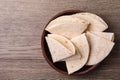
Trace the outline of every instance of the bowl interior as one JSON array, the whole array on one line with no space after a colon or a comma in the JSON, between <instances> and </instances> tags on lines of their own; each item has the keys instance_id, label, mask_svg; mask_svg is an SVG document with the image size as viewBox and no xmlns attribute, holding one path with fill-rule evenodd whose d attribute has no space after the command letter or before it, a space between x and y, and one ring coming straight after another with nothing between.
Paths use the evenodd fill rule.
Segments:
<instances>
[{"instance_id":1,"label":"bowl interior","mask_svg":"<svg viewBox=\"0 0 120 80\"><path fill-rule=\"evenodd\" d=\"M42 51L44 56L46 60L49 64L50 66L56 70L61 73L66 74L68 75L66 67L65 62L61 62L53 63L52 60L49 49L46 42L45 37L46 36L48 35L46 34L50 34L50 33L44 30L42 34L41 43ZM77 10L66 10L68 11L64 11L60 13L59 13L52 18L45 27L48 27L46 26L50 23L49 22L56 18L60 16L67 15L69 15L82 12L83 11ZM95 66L85 66L81 69L71 75L79 75L84 74L90 71L96 67L98 65L93 65Z\"/></svg>"}]
</instances>

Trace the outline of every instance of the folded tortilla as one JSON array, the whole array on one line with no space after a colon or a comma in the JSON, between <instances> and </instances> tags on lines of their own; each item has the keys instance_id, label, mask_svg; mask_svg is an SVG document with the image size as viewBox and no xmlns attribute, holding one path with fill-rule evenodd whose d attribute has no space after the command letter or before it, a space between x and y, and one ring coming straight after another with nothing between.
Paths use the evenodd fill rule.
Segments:
<instances>
[{"instance_id":1,"label":"folded tortilla","mask_svg":"<svg viewBox=\"0 0 120 80\"><path fill-rule=\"evenodd\" d=\"M63 36L56 34L48 34L48 38L49 37L54 39L63 45L68 49L74 54L75 54L75 48L73 44L70 40Z\"/></svg>"},{"instance_id":2,"label":"folded tortilla","mask_svg":"<svg viewBox=\"0 0 120 80\"><path fill-rule=\"evenodd\" d=\"M96 15L91 13L84 12L82 13L78 13L71 15L74 17L76 17L80 19L83 19L89 22L90 24L87 30L92 31L103 31L107 29L108 27L108 26L103 19Z\"/></svg>"},{"instance_id":3,"label":"folded tortilla","mask_svg":"<svg viewBox=\"0 0 120 80\"><path fill-rule=\"evenodd\" d=\"M111 41L114 41L114 33L108 32L102 32L90 31L92 33L96 35L104 38Z\"/></svg>"},{"instance_id":4,"label":"folded tortilla","mask_svg":"<svg viewBox=\"0 0 120 80\"><path fill-rule=\"evenodd\" d=\"M87 65L94 65L100 63L102 60L108 56L114 45L114 42L111 41L104 38L98 36L90 32L88 32L86 33L89 44L91 49L90 52L89 61L88 59Z\"/></svg>"},{"instance_id":5,"label":"folded tortilla","mask_svg":"<svg viewBox=\"0 0 120 80\"><path fill-rule=\"evenodd\" d=\"M66 64L68 72L68 74L71 74L77 71L83 67L86 63L88 59L89 53L89 47L87 39L85 35L86 34L82 34L82 35L76 37L72 39L71 40L77 48L78 50L77 54L81 54L81 58L72 60L66 60ZM73 58L77 58L75 57L73 56Z\"/></svg>"},{"instance_id":6,"label":"folded tortilla","mask_svg":"<svg viewBox=\"0 0 120 80\"><path fill-rule=\"evenodd\" d=\"M106 26L109 26L107 24L102 18L95 14L86 12L84 13L82 13L88 15L96 19L101 22Z\"/></svg>"},{"instance_id":7,"label":"folded tortilla","mask_svg":"<svg viewBox=\"0 0 120 80\"><path fill-rule=\"evenodd\" d=\"M81 55L79 54L75 54L77 50L76 48L75 50L75 47L71 41L65 37L57 34L48 34L48 37L50 37L56 40L66 47L68 49L74 54L76 55L72 55L76 57L77 58L73 58L72 56L64 59L60 61L70 60L77 59L81 57Z\"/></svg>"},{"instance_id":8,"label":"folded tortilla","mask_svg":"<svg viewBox=\"0 0 120 80\"><path fill-rule=\"evenodd\" d=\"M77 17L66 16L63 16L59 17L50 22L46 28L44 29L47 31L51 33L58 34L66 37L70 39L79 35L84 32L87 28L89 23L85 20L76 18Z\"/></svg>"},{"instance_id":9,"label":"folded tortilla","mask_svg":"<svg viewBox=\"0 0 120 80\"><path fill-rule=\"evenodd\" d=\"M63 45L54 39L49 37L45 37L46 40L49 48L50 52L53 62L57 62L63 59L71 56L75 54L73 53Z\"/></svg>"}]
</instances>

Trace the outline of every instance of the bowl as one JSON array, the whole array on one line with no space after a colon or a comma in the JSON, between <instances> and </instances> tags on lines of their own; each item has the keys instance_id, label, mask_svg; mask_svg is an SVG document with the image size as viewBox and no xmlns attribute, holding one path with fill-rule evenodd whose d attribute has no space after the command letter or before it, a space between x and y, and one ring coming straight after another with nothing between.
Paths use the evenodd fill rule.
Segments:
<instances>
[{"instance_id":1,"label":"bowl","mask_svg":"<svg viewBox=\"0 0 120 80\"><path fill-rule=\"evenodd\" d=\"M66 70L65 62L61 62L53 63L52 60L49 49L46 42L45 37L46 36L48 36L46 35L50 33L46 31L45 30L45 29L49 23L50 22L56 18L64 15L69 15L82 12L84 11L76 10L65 10L67 11L63 11L59 13L52 18L51 17L51 21L50 19L49 21L45 27L42 33L41 42L41 47L43 55L45 59L52 68L59 72L63 74L68 75L67 68ZM96 68L98 64L96 65L88 66L84 66L83 68L72 74L70 75L81 75L85 74L89 72L95 68Z\"/></svg>"}]
</instances>

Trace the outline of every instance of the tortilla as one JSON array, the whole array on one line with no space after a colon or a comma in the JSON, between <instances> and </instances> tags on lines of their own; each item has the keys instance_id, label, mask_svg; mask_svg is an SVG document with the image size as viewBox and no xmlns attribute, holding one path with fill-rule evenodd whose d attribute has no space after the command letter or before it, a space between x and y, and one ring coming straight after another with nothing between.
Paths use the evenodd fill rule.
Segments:
<instances>
[{"instance_id":1,"label":"tortilla","mask_svg":"<svg viewBox=\"0 0 120 80\"><path fill-rule=\"evenodd\" d=\"M59 61L63 59L71 56L74 55L72 52L60 43L54 39L49 37L45 37L46 40L49 48L52 59L54 63Z\"/></svg>"},{"instance_id":2,"label":"tortilla","mask_svg":"<svg viewBox=\"0 0 120 80\"><path fill-rule=\"evenodd\" d=\"M56 20L51 21L45 29L47 31L51 33L58 34L66 37L70 39L79 35L85 31L86 30L89 23L87 21L80 19L70 16L62 16L55 19Z\"/></svg>"},{"instance_id":3,"label":"tortilla","mask_svg":"<svg viewBox=\"0 0 120 80\"><path fill-rule=\"evenodd\" d=\"M85 12L81 13L77 13L72 15L73 17L77 17L77 18L86 20L86 21L90 22L90 24L87 30L92 31L103 31L107 29L108 27L108 26L103 19L96 15L91 13L85 13L87 12L83 13Z\"/></svg>"},{"instance_id":4,"label":"tortilla","mask_svg":"<svg viewBox=\"0 0 120 80\"><path fill-rule=\"evenodd\" d=\"M93 31L95 32L91 31L90 32L96 35L104 38L110 41L114 41L114 33L108 32L97 32Z\"/></svg>"},{"instance_id":5,"label":"tortilla","mask_svg":"<svg viewBox=\"0 0 120 80\"><path fill-rule=\"evenodd\" d=\"M112 49L114 45L114 42L108 40L104 38L98 36L90 32L85 33L87 34L88 41L91 49L90 52L89 61L88 59L87 65L94 65L99 63L107 57Z\"/></svg>"},{"instance_id":6,"label":"tortilla","mask_svg":"<svg viewBox=\"0 0 120 80\"><path fill-rule=\"evenodd\" d=\"M101 22L106 26L108 26L104 20L102 18L95 14L86 12L84 14L88 15L94 18L95 19L96 19Z\"/></svg>"},{"instance_id":7,"label":"tortilla","mask_svg":"<svg viewBox=\"0 0 120 80\"><path fill-rule=\"evenodd\" d=\"M88 59L89 53L89 47L87 39L85 35L86 34L82 34L82 35L76 37L72 39L71 40L78 49L80 51L76 54L81 54L82 57L78 59L70 60L66 60L66 67L67 65L68 74L71 74L77 71L83 67L86 63ZM73 56L73 58L77 58L75 57Z\"/></svg>"},{"instance_id":8,"label":"tortilla","mask_svg":"<svg viewBox=\"0 0 120 80\"><path fill-rule=\"evenodd\" d=\"M63 36L56 34L48 34L48 38L49 37L54 39L63 45L68 49L74 54L75 54L75 48L73 44L70 40Z\"/></svg>"},{"instance_id":9,"label":"tortilla","mask_svg":"<svg viewBox=\"0 0 120 80\"><path fill-rule=\"evenodd\" d=\"M77 59L81 57L80 53L79 55L76 55L75 53L76 51L76 50L72 42L68 39L63 36L56 34L48 34L48 37L50 37L56 40L66 47L68 49L74 54L75 54L75 55L72 55L77 57L76 58ZM60 61L70 60L73 60L74 58L72 58L72 56L67 58L66 58Z\"/></svg>"}]
</instances>

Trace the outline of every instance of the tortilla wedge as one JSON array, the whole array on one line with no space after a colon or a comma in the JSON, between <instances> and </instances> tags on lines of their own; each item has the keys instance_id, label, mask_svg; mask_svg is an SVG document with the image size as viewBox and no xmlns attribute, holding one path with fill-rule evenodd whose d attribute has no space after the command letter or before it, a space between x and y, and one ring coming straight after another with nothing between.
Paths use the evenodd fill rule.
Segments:
<instances>
[{"instance_id":1,"label":"tortilla wedge","mask_svg":"<svg viewBox=\"0 0 120 80\"><path fill-rule=\"evenodd\" d=\"M108 26L104 20L102 18L95 14L86 12L87 13L82 13L88 15L98 20L104 24L106 26Z\"/></svg>"},{"instance_id":2,"label":"tortilla wedge","mask_svg":"<svg viewBox=\"0 0 120 80\"><path fill-rule=\"evenodd\" d=\"M70 60L66 60L66 64L68 72L68 74L71 74L77 71L83 67L86 63L88 59L89 53L89 47L87 39L85 35L86 34L82 34L82 35L76 37L72 39L71 40L78 49L80 51L76 54L81 54L82 57L78 59ZM73 58L75 58L74 55Z\"/></svg>"},{"instance_id":3,"label":"tortilla wedge","mask_svg":"<svg viewBox=\"0 0 120 80\"><path fill-rule=\"evenodd\" d=\"M90 32L88 32L86 33L88 40L89 44L91 48L90 53L89 59L86 65L93 65L97 64L102 61L102 60L108 56L113 47L115 43L104 38L98 36Z\"/></svg>"},{"instance_id":4,"label":"tortilla wedge","mask_svg":"<svg viewBox=\"0 0 120 80\"><path fill-rule=\"evenodd\" d=\"M75 54L75 55L72 55L77 57L76 58L77 59L81 57L81 55L79 54L77 55L74 53L76 53L77 49L76 51L75 47L72 42L63 36L56 34L48 34L48 37L50 37L56 40L66 47L68 49L74 54ZM75 58L72 58L72 56L67 58L66 58L60 61L71 60L75 59Z\"/></svg>"},{"instance_id":5,"label":"tortilla wedge","mask_svg":"<svg viewBox=\"0 0 120 80\"><path fill-rule=\"evenodd\" d=\"M77 17L77 18L86 20L86 21L90 22L90 24L88 28L89 31L103 31L107 29L108 27L108 26L103 19L96 15L91 13L85 13L87 12L83 13L85 12L81 13L77 13L72 15L73 17Z\"/></svg>"},{"instance_id":6,"label":"tortilla wedge","mask_svg":"<svg viewBox=\"0 0 120 80\"><path fill-rule=\"evenodd\" d=\"M55 19L56 20L51 21L45 29L47 31L51 33L58 34L66 37L70 39L79 35L84 32L87 28L89 23L86 21L81 19L81 20L77 18L70 16L62 16Z\"/></svg>"},{"instance_id":7,"label":"tortilla wedge","mask_svg":"<svg viewBox=\"0 0 120 80\"><path fill-rule=\"evenodd\" d=\"M68 49L74 54L75 54L75 48L73 44L70 40L63 36L56 34L48 34L48 38L49 37L54 39L63 45Z\"/></svg>"},{"instance_id":8,"label":"tortilla wedge","mask_svg":"<svg viewBox=\"0 0 120 80\"><path fill-rule=\"evenodd\" d=\"M96 35L104 38L110 41L114 41L114 33L108 32L101 32L89 31L92 33Z\"/></svg>"},{"instance_id":9,"label":"tortilla wedge","mask_svg":"<svg viewBox=\"0 0 120 80\"><path fill-rule=\"evenodd\" d=\"M63 59L71 56L74 55L72 52L60 43L54 39L49 37L45 37L46 40L51 54L52 59L54 63L59 61Z\"/></svg>"}]
</instances>

